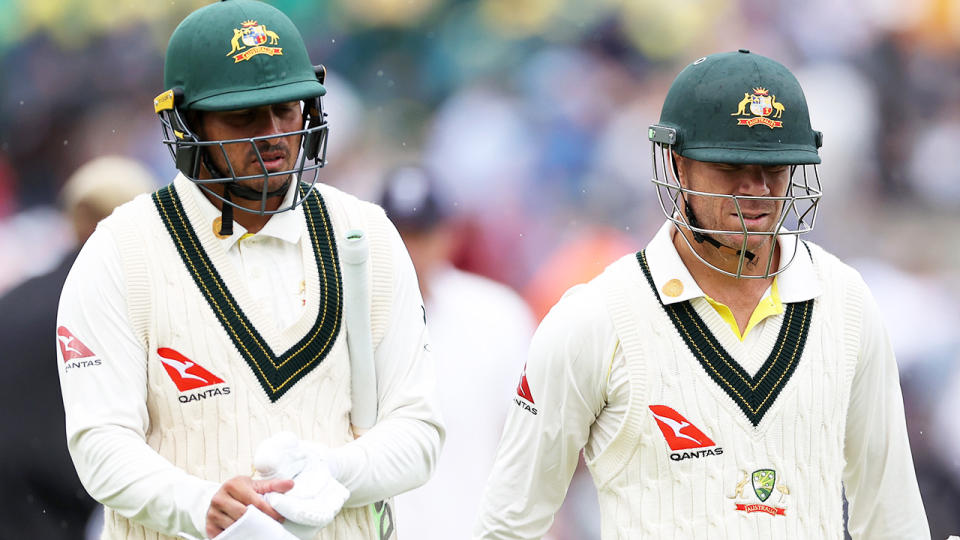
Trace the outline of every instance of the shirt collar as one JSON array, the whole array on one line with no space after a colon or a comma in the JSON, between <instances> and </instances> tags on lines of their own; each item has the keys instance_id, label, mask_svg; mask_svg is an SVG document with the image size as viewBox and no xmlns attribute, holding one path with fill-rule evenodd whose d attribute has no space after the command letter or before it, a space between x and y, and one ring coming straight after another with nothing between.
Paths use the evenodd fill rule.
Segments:
<instances>
[{"instance_id":1,"label":"shirt collar","mask_svg":"<svg viewBox=\"0 0 960 540\"><path fill-rule=\"evenodd\" d=\"M647 262L660 299L666 305L705 296L680 257L673 242L674 224L668 220L661 227L645 249ZM777 286L781 302L790 303L808 300L820 295L822 290L807 249L798 242L796 235L783 235L777 237L782 254L792 254L796 249L796 255L791 265L777 276ZM782 255L780 265L786 260Z\"/></svg>"},{"instance_id":2,"label":"shirt collar","mask_svg":"<svg viewBox=\"0 0 960 540\"><path fill-rule=\"evenodd\" d=\"M174 181L178 194L182 197L189 197L193 199L196 207L200 209L202 221L212 228L215 237L222 243L225 250L232 248L248 231L240 224L234 221L232 236L224 237L219 235L222 212L204 194L199 186L180 173ZM303 233L303 211L302 204L293 209L273 215L256 235L275 238L290 243L297 243ZM292 182L280 206L288 206L292 201L297 182ZM244 210L234 209L235 214Z\"/></svg>"}]
</instances>

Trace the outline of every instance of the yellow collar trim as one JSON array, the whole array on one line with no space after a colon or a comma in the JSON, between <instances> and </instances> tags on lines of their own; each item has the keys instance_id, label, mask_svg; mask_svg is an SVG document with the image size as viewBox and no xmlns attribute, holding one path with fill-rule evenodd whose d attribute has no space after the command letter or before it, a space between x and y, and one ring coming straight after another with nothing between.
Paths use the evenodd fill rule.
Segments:
<instances>
[{"instance_id":1,"label":"yellow collar trim","mask_svg":"<svg viewBox=\"0 0 960 540\"><path fill-rule=\"evenodd\" d=\"M784 312L784 308L779 295L777 284L777 278L775 275L771 288L771 294L760 301L752 314L742 335L741 334L736 320L729 307L722 303L716 301L707 295L703 295L707 301L718 313L721 317L731 328L740 341L743 341L752 328L768 317L778 315Z\"/></svg>"}]
</instances>

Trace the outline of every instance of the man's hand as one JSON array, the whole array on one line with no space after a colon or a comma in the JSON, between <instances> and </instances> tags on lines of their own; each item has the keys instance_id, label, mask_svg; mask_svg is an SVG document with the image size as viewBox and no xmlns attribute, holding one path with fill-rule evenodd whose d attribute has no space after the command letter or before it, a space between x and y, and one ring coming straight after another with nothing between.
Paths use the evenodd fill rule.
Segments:
<instances>
[{"instance_id":1,"label":"man's hand","mask_svg":"<svg viewBox=\"0 0 960 540\"><path fill-rule=\"evenodd\" d=\"M226 481L214 495L207 513L206 522L206 533L208 538L214 538L244 514L248 505L253 505L270 517L282 523L284 518L272 508L262 495L271 492L285 493L293 487L293 481L286 479L254 480L248 476L237 476Z\"/></svg>"}]
</instances>

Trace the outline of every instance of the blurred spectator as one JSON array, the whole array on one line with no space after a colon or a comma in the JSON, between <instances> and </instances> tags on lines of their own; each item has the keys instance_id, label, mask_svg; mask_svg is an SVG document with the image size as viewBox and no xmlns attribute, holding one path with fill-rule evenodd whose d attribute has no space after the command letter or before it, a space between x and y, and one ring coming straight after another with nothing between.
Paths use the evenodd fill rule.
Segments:
<instances>
[{"instance_id":1,"label":"blurred spectator","mask_svg":"<svg viewBox=\"0 0 960 540\"><path fill-rule=\"evenodd\" d=\"M850 261L870 286L884 317L897 358L908 421L909 434L918 480L933 539L939 539L960 531L960 515L957 511L957 502L960 498L960 463L956 450L960 442L960 428L956 418L960 405L960 336L954 330L960 326L960 299L952 296L944 281L931 272L907 273L881 260L866 258Z\"/></svg>"},{"instance_id":2,"label":"blurred spectator","mask_svg":"<svg viewBox=\"0 0 960 540\"><path fill-rule=\"evenodd\" d=\"M425 170L418 167L401 167L388 175L381 203L403 237L417 271L431 333L431 344L437 366L437 385L441 410L447 430L447 438L433 478L424 486L398 497L398 531L402 537L420 540L462 538L475 519L484 485L492 465L503 422L521 371L534 324L530 311L519 296L507 287L482 277L453 268L450 260L457 246L456 224L436 184Z\"/></svg>"},{"instance_id":3,"label":"blurred spectator","mask_svg":"<svg viewBox=\"0 0 960 540\"><path fill-rule=\"evenodd\" d=\"M17 202L17 195L16 190L17 182L14 173L5 159L0 155L0 219L4 219L14 212Z\"/></svg>"},{"instance_id":4,"label":"blurred spectator","mask_svg":"<svg viewBox=\"0 0 960 540\"><path fill-rule=\"evenodd\" d=\"M86 524L97 504L84 492L68 453L64 431L64 415L58 380L55 350L51 343L56 333L56 317L60 290L79 249L101 219L110 214L116 206L153 189L154 179L141 165L125 158L103 156L80 167L66 183L61 194L62 203L76 236L76 249L63 259L55 270L27 281L0 297L0 341L4 347L3 361L4 377L0 378L0 434L0 476L5 484L3 502L0 506L0 538L31 538L49 540L84 538Z\"/></svg>"},{"instance_id":5,"label":"blurred spectator","mask_svg":"<svg viewBox=\"0 0 960 540\"><path fill-rule=\"evenodd\" d=\"M557 248L536 271L524 293L524 297L532 307L537 320L541 320L566 291L575 285L588 282L604 270L607 266L634 249L635 245L628 236L617 231L602 227L593 227L579 236Z\"/></svg>"}]
</instances>

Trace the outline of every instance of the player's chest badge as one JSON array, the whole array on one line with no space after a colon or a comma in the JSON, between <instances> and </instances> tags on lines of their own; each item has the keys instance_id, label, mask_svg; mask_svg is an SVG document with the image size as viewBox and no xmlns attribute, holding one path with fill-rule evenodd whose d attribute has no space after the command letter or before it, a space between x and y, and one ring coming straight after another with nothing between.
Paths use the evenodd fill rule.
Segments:
<instances>
[{"instance_id":1,"label":"player's chest badge","mask_svg":"<svg viewBox=\"0 0 960 540\"><path fill-rule=\"evenodd\" d=\"M742 479L738 481L732 495L726 497L734 500L735 505L734 510L749 513L761 512L773 516L785 516L790 493L790 489L778 476L774 469L758 469L749 474L745 471L741 471Z\"/></svg>"}]
</instances>

